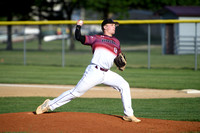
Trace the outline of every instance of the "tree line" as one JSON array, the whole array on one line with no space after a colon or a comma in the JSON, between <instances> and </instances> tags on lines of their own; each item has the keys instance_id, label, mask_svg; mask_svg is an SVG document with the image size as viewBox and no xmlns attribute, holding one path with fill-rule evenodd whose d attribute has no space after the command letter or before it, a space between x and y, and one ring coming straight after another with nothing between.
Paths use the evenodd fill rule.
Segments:
<instances>
[{"instance_id":1,"label":"tree line","mask_svg":"<svg viewBox=\"0 0 200 133\"><path fill-rule=\"evenodd\" d=\"M154 11L160 10L161 9L165 6L188 6L195 5L200 6L200 0L1 0L0 5L0 19L1 21L26 20L35 20L39 21L44 20L71 20L72 18L72 14L75 9L79 9L82 8L86 10L88 9L93 10L101 14L102 19L111 17L110 14L118 14L119 18L116 19L123 19L123 17L128 15L128 10L135 9L144 9ZM7 27L7 35L8 33L7 45L6 49L8 50L12 50L12 26L10 25L8 26ZM70 40L71 44L70 45L70 50L74 50L76 48L75 47L72 34L72 27L73 26L69 25L69 32L71 37ZM39 35L39 45L41 45L41 35ZM59 8L55 10L56 5ZM41 26L39 26L40 31L41 30Z\"/></svg>"}]
</instances>

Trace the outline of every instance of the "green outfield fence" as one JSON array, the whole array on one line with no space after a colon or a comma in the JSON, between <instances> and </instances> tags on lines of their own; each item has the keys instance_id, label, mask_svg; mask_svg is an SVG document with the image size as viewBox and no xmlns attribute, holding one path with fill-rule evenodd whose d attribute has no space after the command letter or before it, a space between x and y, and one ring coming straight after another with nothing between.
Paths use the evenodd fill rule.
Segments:
<instances>
[{"instance_id":1,"label":"green outfield fence","mask_svg":"<svg viewBox=\"0 0 200 133\"><path fill-rule=\"evenodd\" d=\"M200 23L200 19L190 20L179 20L169 19L167 20L114 20L117 21L122 25L131 24L147 24L148 26L148 64L148 69L150 69L151 63L150 57L151 55L151 24L164 24L183 23L194 23L195 25L195 33L194 42L194 46L195 52L194 50L195 59L194 66L194 70L197 70L197 58L198 54L197 35L197 24ZM60 20L58 21L0 21L0 26L15 25L20 25L25 27L27 25L75 25L76 23L76 21L72 20ZM102 20L84 20L84 24L101 24L102 22ZM64 41L62 41L63 50L62 51L62 65L64 68L65 64L64 57L65 56L64 45ZM24 65L26 65L26 39L24 36ZM164 26L161 26L161 33L164 37ZM163 45L162 47L164 47ZM162 40L163 42L163 39Z\"/></svg>"}]
</instances>

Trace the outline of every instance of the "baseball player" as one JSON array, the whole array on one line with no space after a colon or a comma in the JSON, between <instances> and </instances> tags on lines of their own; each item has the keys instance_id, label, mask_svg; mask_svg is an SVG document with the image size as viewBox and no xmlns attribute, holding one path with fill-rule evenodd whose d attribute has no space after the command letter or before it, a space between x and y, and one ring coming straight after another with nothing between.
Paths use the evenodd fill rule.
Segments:
<instances>
[{"instance_id":1,"label":"baseball player","mask_svg":"<svg viewBox=\"0 0 200 133\"><path fill-rule=\"evenodd\" d=\"M55 99L51 100L47 99L36 109L36 114L41 114L50 110L52 111L61 106L82 95L87 91L93 87L99 84L104 84L112 87L121 93L121 98L123 105L124 110L124 114L123 119L126 121L140 122L140 120L134 116L132 107L130 89L128 82L122 77L118 74L110 70L114 62L118 66L119 70L123 71L125 67L126 63L125 55L121 54L120 43L118 39L113 36L115 33L115 28L120 24L117 22L115 22L111 19L105 19L101 25L102 30L104 34L102 35L95 35L91 36L85 35L86 36L81 35L81 27L83 24L82 20L77 21L77 24L75 32L75 36L76 40L80 41L84 45L91 46L93 53L93 57L90 64L87 67L81 79L78 83L74 88L63 93ZM118 64L122 64L121 66Z\"/></svg>"}]
</instances>

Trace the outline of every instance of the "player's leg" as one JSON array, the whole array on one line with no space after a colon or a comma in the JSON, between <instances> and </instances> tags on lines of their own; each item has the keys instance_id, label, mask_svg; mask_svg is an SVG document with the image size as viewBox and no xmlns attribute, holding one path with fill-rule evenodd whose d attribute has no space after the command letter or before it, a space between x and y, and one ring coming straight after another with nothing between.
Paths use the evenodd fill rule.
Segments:
<instances>
[{"instance_id":1,"label":"player's leg","mask_svg":"<svg viewBox=\"0 0 200 133\"><path fill-rule=\"evenodd\" d=\"M128 82L123 79L120 75L111 71L108 71L105 76L103 84L109 85L110 86L117 90L121 93L121 97L124 108L124 114L129 115L129 116L134 114L133 113L131 98L130 89Z\"/></svg>"},{"instance_id":2,"label":"player's leg","mask_svg":"<svg viewBox=\"0 0 200 133\"><path fill-rule=\"evenodd\" d=\"M132 108L132 104L131 97L130 88L128 83L123 77L116 73L111 71L108 71L105 75L103 84L109 85L110 86L117 90L121 93L121 97L124 109L124 112L125 116L132 117L134 117L133 113L134 113L133 109ZM136 117L135 122L139 122L139 121ZM129 121L128 119L127 121Z\"/></svg>"},{"instance_id":3,"label":"player's leg","mask_svg":"<svg viewBox=\"0 0 200 133\"><path fill-rule=\"evenodd\" d=\"M98 84L100 84L102 81L103 73L97 70L94 66L95 65L89 65L86 69L86 70L83 76L76 86L72 89L61 94L61 95L54 99L49 102L50 111L51 110L53 110L69 102L73 99L82 95L91 88Z\"/></svg>"}]
</instances>

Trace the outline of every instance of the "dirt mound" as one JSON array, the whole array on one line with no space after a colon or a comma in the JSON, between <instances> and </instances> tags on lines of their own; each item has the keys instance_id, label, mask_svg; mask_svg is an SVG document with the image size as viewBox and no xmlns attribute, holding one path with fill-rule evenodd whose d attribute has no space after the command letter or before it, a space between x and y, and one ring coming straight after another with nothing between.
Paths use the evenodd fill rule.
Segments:
<instances>
[{"instance_id":1,"label":"dirt mound","mask_svg":"<svg viewBox=\"0 0 200 133\"><path fill-rule=\"evenodd\" d=\"M32 112L24 112L20 113L14 113L0 114L0 132L65 132L76 133L84 132L107 133L120 133L143 132L141 133L150 132L157 132L155 133L164 132L168 132L173 133L195 131L200 131L200 122L177 121L165 120L153 119L139 118L143 121L141 123L127 122L123 120L121 116L109 115L94 113L67 112L46 113L41 115L36 115Z\"/></svg>"}]
</instances>

